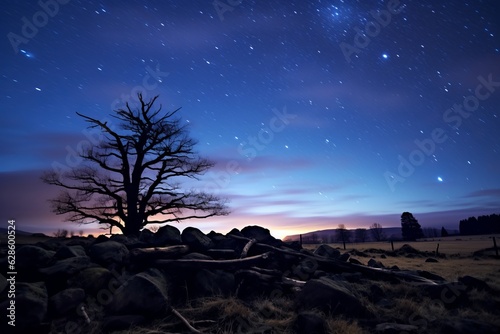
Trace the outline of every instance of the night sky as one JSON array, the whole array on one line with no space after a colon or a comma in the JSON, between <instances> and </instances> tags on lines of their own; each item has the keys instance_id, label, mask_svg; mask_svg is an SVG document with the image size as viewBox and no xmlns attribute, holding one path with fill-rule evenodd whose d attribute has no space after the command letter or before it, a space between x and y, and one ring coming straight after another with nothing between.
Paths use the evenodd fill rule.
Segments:
<instances>
[{"instance_id":1,"label":"night sky","mask_svg":"<svg viewBox=\"0 0 500 334\"><path fill-rule=\"evenodd\" d=\"M424 227L434 226L458 229L458 221L466 217L500 212L500 3L496 1L361 1L323 0L209 1L4 1L0 22L2 35L1 50L0 210L4 226L13 217L21 230L50 233L58 228L81 229L78 225L64 223L64 218L51 213L47 199L55 196L60 189L41 183L40 174L58 165L75 166L74 153L86 139L86 124L75 112L103 119L126 102L135 103L133 95L141 90L146 97L158 95L166 111L182 107L180 115L190 126L192 136L198 140L197 150L218 164L197 186L230 198L231 216L183 222L176 227L196 226L204 231L228 232L231 228L254 224L265 226L276 236L336 227L343 222L348 228L365 227L376 222L386 227L399 225L401 212L410 210ZM86 232L98 226L85 226Z\"/></svg>"}]
</instances>

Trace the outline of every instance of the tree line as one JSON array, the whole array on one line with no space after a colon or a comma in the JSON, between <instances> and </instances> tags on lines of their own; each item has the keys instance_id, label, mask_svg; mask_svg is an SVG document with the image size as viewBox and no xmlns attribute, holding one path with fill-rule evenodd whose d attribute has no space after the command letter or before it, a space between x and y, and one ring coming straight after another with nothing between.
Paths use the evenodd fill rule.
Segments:
<instances>
[{"instance_id":1,"label":"tree line","mask_svg":"<svg viewBox=\"0 0 500 334\"><path fill-rule=\"evenodd\" d=\"M476 217L470 217L466 219L460 221L459 225L460 235L472 235L487 234L500 233L500 215L496 214L489 215L485 215Z\"/></svg>"}]
</instances>

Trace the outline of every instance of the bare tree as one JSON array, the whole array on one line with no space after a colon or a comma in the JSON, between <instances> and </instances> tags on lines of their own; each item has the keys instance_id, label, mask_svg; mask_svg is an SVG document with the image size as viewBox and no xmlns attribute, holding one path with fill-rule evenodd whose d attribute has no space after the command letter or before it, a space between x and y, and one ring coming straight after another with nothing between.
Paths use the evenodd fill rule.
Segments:
<instances>
[{"instance_id":1,"label":"bare tree","mask_svg":"<svg viewBox=\"0 0 500 334\"><path fill-rule=\"evenodd\" d=\"M359 228L355 230L355 237L356 241L360 242L364 242L366 241L367 233L367 229L365 228Z\"/></svg>"},{"instance_id":2,"label":"bare tree","mask_svg":"<svg viewBox=\"0 0 500 334\"><path fill-rule=\"evenodd\" d=\"M181 120L176 116L177 110L160 114L162 106L154 107L158 96L146 101L138 93L139 107L133 111L127 102L126 108L116 110L112 116L119 121L119 126L115 127L94 118L78 113L89 124L89 128L96 128L103 132L103 140L95 146L84 149L79 154L83 161L76 169L59 172L53 171L45 173L42 178L46 183L64 188L60 196L52 200L53 211L58 214L68 214L69 221L81 223L98 223L110 227L117 226L125 235L138 235L141 229L150 224L158 224L195 218L205 218L229 213L224 200L214 195L196 189L182 189L180 182L192 179L196 180L215 164L201 157L193 150L196 142L188 136L186 125L181 125Z\"/></svg>"},{"instance_id":3,"label":"bare tree","mask_svg":"<svg viewBox=\"0 0 500 334\"><path fill-rule=\"evenodd\" d=\"M383 232L383 227L378 223L374 223L370 226L370 230L373 237L376 241L381 241L385 239L385 236Z\"/></svg>"},{"instance_id":4,"label":"bare tree","mask_svg":"<svg viewBox=\"0 0 500 334\"><path fill-rule=\"evenodd\" d=\"M343 243L344 250L345 248L346 250L346 246L345 244L350 241L350 239L351 235L349 230L347 230L344 224L339 224L337 230L336 228L337 235L337 239L338 241Z\"/></svg>"}]
</instances>

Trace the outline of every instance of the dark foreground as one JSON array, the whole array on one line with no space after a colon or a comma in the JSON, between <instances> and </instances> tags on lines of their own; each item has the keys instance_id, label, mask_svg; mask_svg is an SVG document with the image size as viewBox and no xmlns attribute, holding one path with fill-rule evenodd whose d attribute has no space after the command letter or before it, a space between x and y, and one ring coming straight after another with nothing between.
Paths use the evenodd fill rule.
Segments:
<instances>
[{"instance_id":1,"label":"dark foreground","mask_svg":"<svg viewBox=\"0 0 500 334\"><path fill-rule=\"evenodd\" d=\"M446 256L435 257L429 252L421 252L407 245L393 252L382 251L362 252L354 250L345 253L324 244L313 251L303 250L297 243L285 243L272 237L268 230L253 225L224 235L212 232L207 235L194 228L186 228L181 235L175 227L165 226L156 233L144 231L138 239L116 235L111 237L58 239L52 238L16 247L16 284L1 285L0 304L3 328L20 333L229 333L499 333L500 323L497 313L500 308L500 293L498 285L471 274L447 280L435 273L423 270L404 270L404 259L422 259L422 263L447 262ZM3 275L8 272L7 249L2 242L0 264ZM494 258L489 250L475 255L474 261ZM401 266L384 267L384 260L397 259ZM8 296L14 287L15 299ZM15 318L15 328L7 323ZM15 310L10 306L14 299Z\"/></svg>"}]
</instances>

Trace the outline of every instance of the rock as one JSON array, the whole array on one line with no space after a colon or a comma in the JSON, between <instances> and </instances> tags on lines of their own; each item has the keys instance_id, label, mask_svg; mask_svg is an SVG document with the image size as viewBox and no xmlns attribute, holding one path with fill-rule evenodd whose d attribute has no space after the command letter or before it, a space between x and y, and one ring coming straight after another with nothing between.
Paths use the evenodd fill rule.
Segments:
<instances>
[{"instance_id":1,"label":"rock","mask_svg":"<svg viewBox=\"0 0 500 334\"><path fill-rule=\"evenodd\" d=\"M385 259L388 257L384 254L383 254L379 256L381 257L379 258Z\"/></svg>"},{"instance_id":2,"label":"rock","mask_svg":"<svg viewBox=\"0 0 500 334\"><path fill-rule=\"evenodd\" d=\"M330 246L325 244L321 244L314 252L314 254L320 256L332 259L338 259L341 255L340 251Z\"/></svg>"},{"instance_id":3,"label":"rock","mask_svg":"<svg viewBox=\"0 0 500 334\"><path fill-rule=\"evenodd\" d=\"M129 252L127 248L124 244L114 241L107 241L101 243L95 244L90 248L89 253L91 259L97 263L101 264L105 266L112 264L125 264L128 260Z\"/></svg>"},{"instance_id":4,"label":"rock","mask_svg":"<svg viewBox=\"0 0 500 334\"><path fill-rule=\"evenodd\" d=\"M66 259L61 260L49 267L44 268L40 269L40 272L48 277L48 279L59 277L66 279L74 275L80 271L97 265L91 263L90 258L81 256L82 257L74 257Z\"/></svg>"},{"instance_id":5,"label":"rock","mask_svg":"<svg viewBox=\"0 0 500 334\"><path fill-rule=\"evenodd\" d=\"M155 245L162 246L173 245L177 245L182 243L181 239L181 235L180 230L175 227L170 225L167 225L160 227L154 236L154 241Z\"/></svg>"},{"instance_id":6,"label":"rock","mask_svg":"<svg viewBox=\"0 0 500 334\"><path fill-rule=\"evenodd\" d=\"M155 234L150 230L146 228L140 232L139 239L139 241L144 242L148 244L154 244L154 240Z\"/></svg>"},{"instance_id":7,"label":"rock","mask_svg":"<svg viewBox=\"0 0 500 334\"><path fill-rule=\"evenodd\" d=\"M45 282L47 283L47 287L51 295L58 291L66 288L68 279L76 274L81 271L88 268L97 266L91 262L89 257L73 257L67 259L61 260L52 266L45 268L39 270L41 274L45 277Z\"/></svg>"},{"instance_id":8,"label":"rock","mask_svg":"<svg viewBox=\"0 0 500 334\"><path fill-rule=\"evenodd\" d=\"M413 255L420 254L420 251L417 250L411 246L407 244L404 244L404 245L400 247L401 248L397 250L398 253L411 254L415 254Z\"/></svg>"},{"instance_id":9,"label":"rock","mask_svg":"<svg viewBox=\"0 0 500 334\"><path fill-rule=\"evenodd\" d=\"M72 312L76 313L78 305L84 301L85 297L85 293L83 289L77 288L71 288L59 292L53 296L49 300L49 311L52 316L58 317L66 315Z\"/></svg>"},{"instance_id":10,"label":"rock","mask_svg":"<svg viewBox=\"0 0 500 334\"><path fill-rule=\"evenodd\" d=\"M385 267L381 262L376 260L372 258L368 262L368 266L375 268L385 268Z\"/></svg>"},{"instance_id":11,"label":"rock","mask_svg":"<svg viewBox=\"0 0 500 334\"><path fill-rule=\"evenodd\" d=\"M370 293L369 298L371 302L376 303L377 303L385 297L385 294L383 290L380 286L373 284L370 287Z\"/></svg>"},{"instance_id":12,"label":"rock","mask_svg":"<svg viewBox=\"0 0 500 334\"><path fill-rule=\"evenodd\" d=\"M467 290L469 291L473 289L477 289L479 291L484 291L482 290L488 291L492 291L492 290L488 284L484 281L468 275L463 277L458 278L458 281L462 283L466 286L467 286Z\"/></svg>"},{"instance_id":13,"label":"rock","mask_svg":"<svg viewBox=\"0 0 500 334\"><path fill-rule=\"evenodd\" d=\"M367 310L356 296L348 289L346 285L341 282L331 280L327 278L322 278L318 279L312 279L307 282L302 289L297 298L297 304L300 310L306 310L317 309L327 313L338 314L342 314L349 317L361 317L367 314Z\"/></svg>"},{"instance_id":14,"label":"rock","mask_svg":"<svg viewBox=\"0 0 500 334\"><path fill-rule=\"evenodd\" d=\"M136 274L123 283L115 292L109 306L110 311L115 314L135 314L147 316L152 316L159 315L165 312L169 303L169 299L167 289L167 283L164 277L158 269L148 269L147 271Z\"/></svg>"},{"instance_id":15,"label":"rock","mask_svg":"<svg viewBox=\"0 0 500 334\"><path fill-rule=\"evenodd\" d=\"M25 245L16 250L16 265L19 270L30 270L38 268L42 268L54 263L53 257L55 253L54 251L49 251L37 246L29 245Z\"/></svg>"},{"instance_id":16,"label":"rock","mask_svg":"<svg viewBox=\"0 0 500 334\"><path fill-rule=\"evenodd\" d=\"M437 259L433 258L427 258L425 261L425 262L430 263L438 263L439 261Z\"/></svg>"},{"instance_id":17,"label":"rock","mask_svg":"<svg viewBox=\"0 0 500 334\"><path fill-rule=\"evenodd\" d=\"M48 308L48 296L46 287L44 282L31 283L17 282L16 285L15 311L16 327L21 330L27 330L24 332L30 332L26 329L32 329L41 325L42 321L44 321L46 317Z\"/></svg>"},{"instance_id":18,"label":"rock","mask_svg":"<svg viewBox=\"0 0 500 334\"><path fill-rule=\"evenodd\" d=\"M349 258L350 260L350 255L349 253L346 253L342 254L339 258L340 261L344 262L348 262Z\"/></svg>"},{"instance_id":19,"label":"rock","mask_svg":"<svg viewBox=\"0 0 500 334\"><path fill-rule=\"evenodd\" d=\"M349 258L349 262L355 264L359 265L363 265L360 261L354 258Z\"/></svg>"},{"instance_id":20,"label":"rock","mask_svg":"<svg viewBox=\"0 0 500 334\"><path fill-rule=\"evenodd\" d=\"M413 325L400 324L394 323L381 323L383 324L378 324L375 329L376 334L377 333L392 334L409 333L407 334L413 333L417 333L418 331L418 327Z\"/></svg>"},{"instance_id":21,"label":"rock","mask_svg":"<svg viewBox=\"0 0 500 334\"><path fill-rule=\"evenodd\" d=\"M130 329L130 327L137 325L143 324L147 318L141 315L119 315L117 316L108 316L103 319L102 323L102 327L104 332L112 332L126 330Z\"/></svg>"},{"instance_id":22,"label":"rock","mask_svg":"<svg viewBox=\"0 0 500 334\"><path fill-rule=\"evenodd\" d=\"M296 333L319 334L327 334L326 325L324 318L316 312L307 311L305 312L300 312L297 316L295 323Z\"/></svg>"},{"instance_id":23,"label":"rock","mask_svg":"<svg viewBox=\"0 0 500 334\"><path fill-rule=\"evenodd\" d=\"M54 238L50 238L50 239L40 242L38 242L34 245L40 247L47 250L56 251L60 248L65 245L63 241L59 239Z\"/></svg>"},{"instance_id":24,"label":"rock","mask_svg":"<svg viewBox=\"0 0 500 334\"><path fill-rule=\"evenodd\" d=\"M204 234L199 229L192 227L186 227L181 234L182 242L186 244L195 251L203 252L209 249L214 247L212 240Z\"/></svg>"},{"instance_id":25,"label":"rock","mask_svg":"<svg viewBox=\"0 0 500 334\"><path fill-rule=\"evenodd\" d=\"M469 300L466 292L467 288L464 284L457 282L449 282L433 285L427 285L423 287L423 291L429 298L433 299L440 300L446 308L452 308L467 304Z\"/></svg>"},{"instance_id":26,"label":"rock","mask_svg":"<svg viewBox=\"0 0 500 334\"><path fill-rule=\"evenodd\" d=\"M243 237L245 236L236 228L234 228L229 232L228 231L227 236L229 235L233 235Z\"/></svg>"},{"instance_id":27,"label":"rock","mask_svg":"<svg viewBox=\"0 0 500 334\"><path fill-rule=\"evenodd\" d=\"M466 334L472 333L491 334L498 334L498 327L477 320L469 319L454 319L452 320L448 320L440 321L439 323L441 326L441 333Z\"/></svg>"},{"instance_id":28,"label":"rock","mask_svg":"<svg viewBox=\"0 0 500 334\"><path fill-rule=\"evenodd\" d=\"M87 256L87 255L84 248L83 247L78 245L73 245L75 246L64 246L59 249L55 254L54 257L59 260L64 259L71 258L69 257Z\"/></svg>"},{"instance_id":29,"label":"rock","mask_svg":"<svg viewBox=\"0 0 500 334\"><path fill-rule=\"evenodd\" d=\"M230 296L235 290L235 279L234 274L218 270L207 270L203 269L195 272L188 287L189 295L190 298L198 298L210 296Z\"/></svg>"},{"instance_id":30,"label":"rock","mask_svg":"<svg viewBox=\"0 0 500 334\"><path fill-rule=\"evenodd\" d=\"M87 294L92 295L96 295L100 290L105 289L109 287L109 283L113 276L113 274L107 269L99 267L93 268L88 268L81 271L79 273L68 280L68 285L73 288L80 288L87 292ZM116 284L115 287L116 290Z\"/></svg>"},{"instance_id":31,"label":"rock","mask_svg":"<svg viewBox=\"0 0 500 334\"><path fill-rule=\"evenodd\" d=\"M260 243L263 243L271 245L275 245L280 244L280 241L271 236L269 229L264 228L260 226L255 225L253 226L247 226L242 229L241 232L246 238L255 239Z\"/></svg>"}]
</instances>

